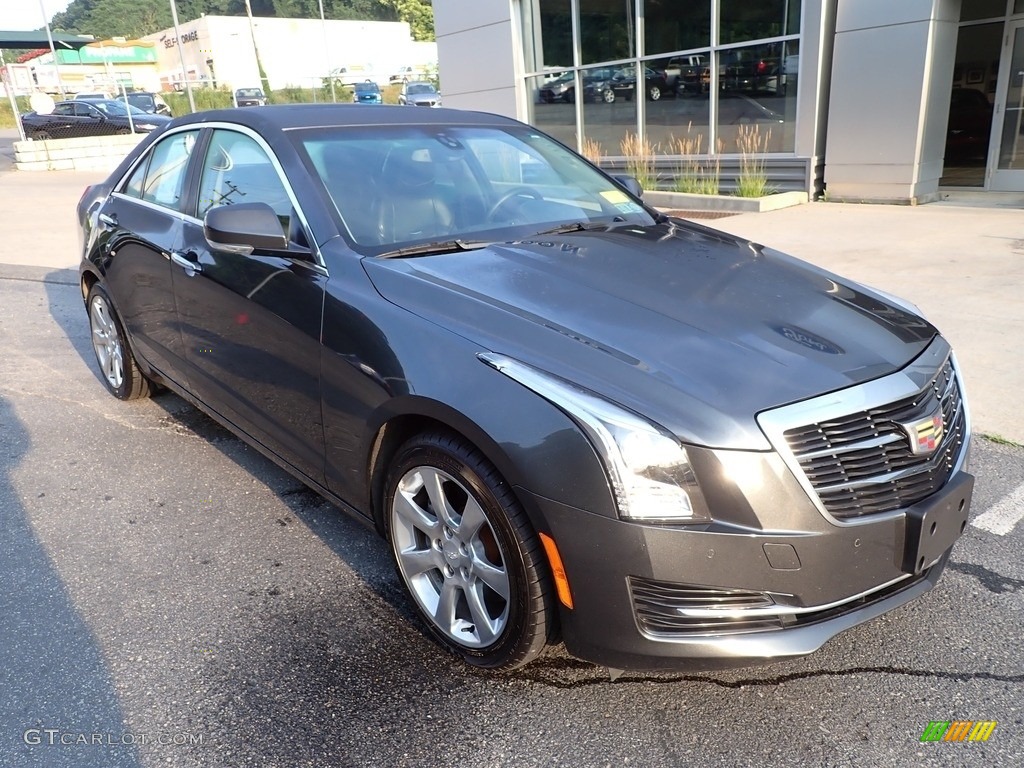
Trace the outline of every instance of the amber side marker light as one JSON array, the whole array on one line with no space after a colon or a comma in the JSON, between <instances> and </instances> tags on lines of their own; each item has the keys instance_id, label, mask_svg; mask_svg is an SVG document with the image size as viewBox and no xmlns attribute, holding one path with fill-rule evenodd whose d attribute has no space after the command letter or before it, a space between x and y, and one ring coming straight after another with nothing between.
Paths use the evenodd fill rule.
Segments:
<instances>
[{"instance_id":1,"label":"amber side marker light","mask_svg":"<svg viewBox=\"0 0 1024 768\"><path fill-rule=\"evenodd\" d=\"M562 561L555 542L550 536L540 532L540 538L545 550L555 581L558 597L561 603L571 610L574 606L569 585Z\"/></svg>"}]
</instances>

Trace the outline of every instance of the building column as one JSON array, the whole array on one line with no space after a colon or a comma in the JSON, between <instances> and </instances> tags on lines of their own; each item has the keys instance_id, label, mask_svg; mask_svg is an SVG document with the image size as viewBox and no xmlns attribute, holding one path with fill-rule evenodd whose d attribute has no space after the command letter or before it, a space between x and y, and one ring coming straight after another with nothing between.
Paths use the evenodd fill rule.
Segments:
<instances>
[{"instance_id":1,"label":"building column","mask_svg":"<svg viewBox=\"0 0 1024 768\"><path fill-rule=\"evenodd\" d=\"M826 192L828 200L917 204L936 200L942 168L961 0L838 0L829 105L825 173Z\"/></svg>"},{"instance_id":2,"label":"building column","mask_svg":"<svg viewBox=\"0 0 1024 768\"><path fill-rule=\"evenodd\" d=\"M513 17L513 0L446 0L434 3L435 29L444 106L491 112L518 119L518 88L515 63L522 58L521 47Z\"/></svg>"}]
</instances>

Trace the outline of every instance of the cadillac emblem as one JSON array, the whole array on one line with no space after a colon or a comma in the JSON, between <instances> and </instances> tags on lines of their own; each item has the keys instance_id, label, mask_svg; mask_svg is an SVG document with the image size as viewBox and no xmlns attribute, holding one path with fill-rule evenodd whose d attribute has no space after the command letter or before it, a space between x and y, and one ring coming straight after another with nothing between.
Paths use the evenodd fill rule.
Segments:
<instances>
[{"instance_id":1,"label":"cadillac emblem","mask_svg":"<svg viewBox=\"0 0 1024 768\"><path fill-rule=\"evenodd\" d=\"M898 424L908 437L911 450L914 455L925 456L932 455L941 443L944 432L944 425L941 410L937 409L933 414L917 421Z\"/></svg>"}]
</instances>

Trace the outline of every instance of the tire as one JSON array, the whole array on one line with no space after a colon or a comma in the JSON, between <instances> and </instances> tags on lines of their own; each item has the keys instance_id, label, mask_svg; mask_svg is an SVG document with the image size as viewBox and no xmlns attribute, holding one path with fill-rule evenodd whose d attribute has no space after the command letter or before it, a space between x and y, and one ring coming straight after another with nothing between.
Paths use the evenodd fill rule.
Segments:
<instances>
[{"instance_id":1,"label":"tire","mask_svg":"<svg viewBox=\"0 0 1024 768\"><path fill-rule=\"evenodd\" d=\"M41 141L51 140L51 135L46 131L37 131L30 137L34 140Z\"/></svg>"},{"instance_id":2,"label":"tire","mask_svg":"<svg viewBox=\"0 0 1024 768\"><path fill-rule=\"evenodd\" d=\"M118 135L128 135L132 133L132 131L128 128L121 128L116 131L117 136Z\"/></svg>"},{"instance_id":3,"label":"tire","mask_svg":"<svg viewBox=\"0 0 1024 768\"><path fill-rule=\"evenodd\" d=\"M101 379L109 392L120 400L130 400L148 397L153 390L153 385L141 372L130 349L120 320L113 307L108 294L100 283L95 283L90 290L86 302L94 351L100 371Z\"/></svg>"},{"instance_id":4,"label":"tire","mask_svg":"<svg viewBox=\"0 0 1024 768\"><path fill-rule=\"evenodd\" d=\"M570 104L574 103L575 99L575 89L568 89L564 95L565 102Z\"/></svg>"},{"instance_id":5,"label":"tire","mask_svg":"<svg viewBox=\"0 0 1024 768\"><path fill-rule=\"evenodd\" d=\"M660 87L657 85L651 85L648 90L648 95L650 100L657 101L661 99L662 93Z\"/></svg>"},{"instance_id":6,"label":"tire","mask_svg":"<svg viewBox=\"0 0 1024 768\"><path fill-rule=\"evenodd\" d=\"M604 90L601 95L602 99L605 103L614 103L616 99L616 95L614 89L609 88Z\"/></svg>"},{"instance_id":7,"label":"tire","mask_svg":"<svg viewBox=\"0 0 1024 768\"><path fill-rule=\"evenodd\" d=\"M385 483L384 522L398 574L431 633L442 646L474 667L505 671L527 664L539 654L552 634L554 621L553 592L539 541L509 485L479 451L455 435L435 431L415 437L398 449Z\"/></svg>"}]
</instances>

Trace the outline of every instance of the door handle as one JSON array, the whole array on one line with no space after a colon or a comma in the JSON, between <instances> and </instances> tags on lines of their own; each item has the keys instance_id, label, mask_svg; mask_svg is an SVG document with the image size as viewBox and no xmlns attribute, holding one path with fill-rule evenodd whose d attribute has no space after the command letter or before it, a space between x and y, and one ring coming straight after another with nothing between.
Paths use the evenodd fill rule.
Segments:
<instances>
[{"instance_id":1,"label":"door handle","mask_svg":"<svg viewBox=\"0 0 1024 768\"><path fill-rule=\"evenodd\" d=\"M182 268L186 273L190 277L202 272L202 267L198 262L191 259L186 255L171 251L170 255L171 261Z\"/></svg>"},{"instance_id":2,"label":"door handle","mask_svg":"<svg viewBox=\"0 0 1024 768\"><path fill-rule=\"evenodd\" d=\"M106 227L116 227L118 223L117 220L116 215L109 215L105 213L100 213L98 216L98 222Z\"/></svg>"}]
</instances>

